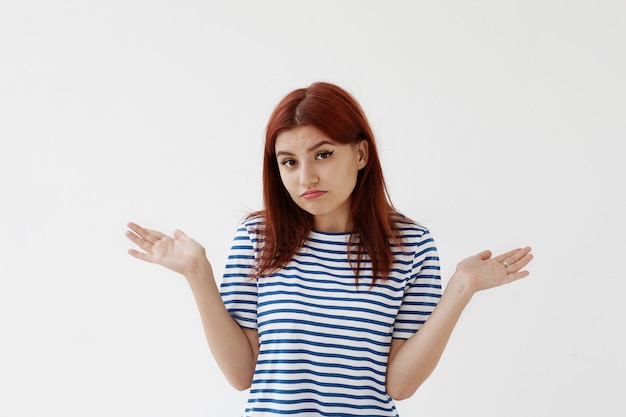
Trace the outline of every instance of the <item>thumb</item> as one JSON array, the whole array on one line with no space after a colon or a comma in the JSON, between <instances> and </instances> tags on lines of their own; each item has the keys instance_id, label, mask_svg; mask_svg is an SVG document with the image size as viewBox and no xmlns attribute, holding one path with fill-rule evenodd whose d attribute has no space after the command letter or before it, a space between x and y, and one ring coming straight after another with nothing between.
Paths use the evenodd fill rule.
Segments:
<instances>
[{"instance_id":1,"label":"thumb","mask_svg":"<svg viewBox=\"0 0 626 417\"><path fill-rule=\"evenodd\" d=\"M173 236L175 239L179 239L181 238L186 237L186 234L180 230L178 229L176 229L173 234Z\"/></svg>"},{"instance_id":2,"label":"thumb","mask_svg":"<svg viewBox=\"0 0 626 417\"><path fill-rule=\"evenodd\" d=\"M483 260L487 260L491 258L492 254L493 253L489 250L484 250L476 255L479 259Z\"/></svg>"}]
</instances>

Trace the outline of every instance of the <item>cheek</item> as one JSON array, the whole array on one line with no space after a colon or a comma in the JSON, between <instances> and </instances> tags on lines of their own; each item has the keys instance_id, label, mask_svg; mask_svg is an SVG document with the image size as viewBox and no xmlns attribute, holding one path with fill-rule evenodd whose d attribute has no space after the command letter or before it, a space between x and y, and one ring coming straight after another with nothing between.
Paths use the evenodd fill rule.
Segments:
<instances>
[{"instance_id":1,"label":"cheek","mask_svg":"<svg viewBox=\"0 0 626 417\"><path fill-rule=\"evenodd\" d=\"M353 187L355 186L357 181L358 171L357 167L355 165L347 164L347 165L343 173L343 175L337 177L341 177L347 186Z\"/></svg>"},{"instance_id":2,"label":"cheek","mask_svg":"<svg viewBox=\"0 0 626 417\"><path fill-rule=\"evenodd\" d=\"M293 179L294 175L281 169L279 169L279 176L283 186L290 194L293 187Z\"/></svg>"}]
</instances>

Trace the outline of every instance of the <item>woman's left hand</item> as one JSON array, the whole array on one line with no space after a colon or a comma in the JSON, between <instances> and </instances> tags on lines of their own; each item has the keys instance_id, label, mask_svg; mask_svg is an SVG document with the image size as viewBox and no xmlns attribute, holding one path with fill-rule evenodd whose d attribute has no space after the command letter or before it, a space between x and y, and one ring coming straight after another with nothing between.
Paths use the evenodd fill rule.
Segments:
<instances>
[{"instance_id":1,"label":"woman's left hand","mask_svg":"<svg viewBox=\"0 0 626 417\"><path fill-rule=\"evenodd\" d=\"M476 292L506 284L528 276L529 272L523 268L533 259L530 247L515 249L500 255L492 257L492 252L488 250L481 252L474 256L467 258L459 263L456 270L455 275L457 279L462 279L464 284L469 286L472 292Z\"/></svg>"}]
</instances>

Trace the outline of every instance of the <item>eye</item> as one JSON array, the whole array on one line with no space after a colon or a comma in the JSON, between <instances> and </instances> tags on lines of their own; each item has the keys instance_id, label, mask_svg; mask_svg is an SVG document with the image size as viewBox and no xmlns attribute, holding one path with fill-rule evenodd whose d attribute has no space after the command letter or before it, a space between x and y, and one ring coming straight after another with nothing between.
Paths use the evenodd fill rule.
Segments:
<instances>
[{"instance_id":1,"label":"eye","mask_svg":"<svg viewBox=\"0 0 626 417\"><path fill-rule=\"evenodd\" d=\"M291 159L286 159L281 162L281 165L288 167L292 167L295 166L296 162L295 160Z\"/></svg>"},{"instance_id":2,"label":"eye","mask_svg":"<svg viewBox=\"0 0 626 417\"><path fill-rule=\"evenodd\" d=\"M321 160L329 158L333 153L335 151L322 151L317 154L316 159Z\"/></svg>"}]
</instances>

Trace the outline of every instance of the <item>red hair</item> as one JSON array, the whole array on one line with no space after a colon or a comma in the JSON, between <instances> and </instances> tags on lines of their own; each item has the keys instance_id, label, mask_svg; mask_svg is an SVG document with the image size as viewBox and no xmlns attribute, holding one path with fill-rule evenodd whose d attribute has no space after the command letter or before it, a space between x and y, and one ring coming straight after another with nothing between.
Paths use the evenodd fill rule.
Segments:
<instances>
[{"instance_id":1,"label":"red hair","mask_svg":"<svg viewBox=\"0 0 626 417\"><path fill-rule=\"evenodd\" d=\"M282 132L304 125L316 127L329 137L342 144L356 143L364 140L368 142L368 155L365 167L359 171L355 188L351 196L351 217L353 226L349 247L356 247L351 262L357 282L364 256L368 256L371 262L373 283L378 279L387 279L392 265L391 242L400 243L395 232L394 211L386 188L372 130L361 107L351 94L333 84L318 82L308 87L295 90L283 98L273 112L267 125L263 169L263 193L265 209L250 216L261 215L265 218L262 232L265 242L255 276L276 271L288 263L303 244L313 227L313 216L302 209L292 200L282 182L275 151L276 138Z\"/></svg>"}]
</instances>

